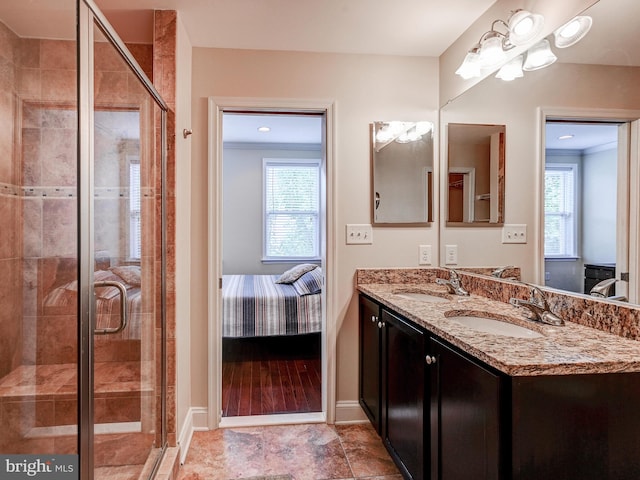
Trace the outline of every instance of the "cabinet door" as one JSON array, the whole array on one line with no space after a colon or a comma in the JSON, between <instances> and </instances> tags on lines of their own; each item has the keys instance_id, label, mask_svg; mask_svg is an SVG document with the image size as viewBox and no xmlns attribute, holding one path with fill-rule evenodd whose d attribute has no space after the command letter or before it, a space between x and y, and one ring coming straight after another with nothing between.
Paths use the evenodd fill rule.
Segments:
<instances>
[{"instance_id":1,"label":"cabinet door","mask_svg":"<svg viewBox=\"0 0 640 480\"><path fill-rule=\"evenodd\" d=\"M431 408L430 412L431 432L431 480L495 480L500 478L500 377L435 339L431 338L429 342L430 355L436 359L431 368Z\"/></svg>"},{"instance_id":2,"label":"cabinet door","mask_svg":"<svg viewBox=\"0 0 640 480\"><path fill-rule=\"evenodd\" d=\"M425 337L424 332L383 309L382 318L384 327L383 342L383 351L385 379L385 417L384 441L391 454L406 478L422 480L426 471L424 463L429 457L424 455L428 429L425 425L426 412L425 391Z\"/></svg>"},{"instance_id":3,"label":"cabinet door","mask_svg":"<svg viewBox=\"0 0 640 480\"><path fill-rule=\"evenodd\" d=\"M359 306L360 339L359 366L360 370L359 381L359 402L365 412L378 433L380 433L381 397L381 365L380 361L381 349L381 323L379 305L360 295Z\"/></svg>"}]
</instances>

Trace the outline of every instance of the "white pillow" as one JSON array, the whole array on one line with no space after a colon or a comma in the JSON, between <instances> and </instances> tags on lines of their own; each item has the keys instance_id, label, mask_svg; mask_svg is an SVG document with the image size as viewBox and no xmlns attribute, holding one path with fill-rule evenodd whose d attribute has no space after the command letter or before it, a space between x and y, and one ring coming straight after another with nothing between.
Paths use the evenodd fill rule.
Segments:
<instances>
[{"instance_id":1,"label":"white pillow","mask_svg":"<svg viewBox=\"0 0 640 480\"><path fill-rule=\"evenodd\" d=\"M306 263L295 266L286 271L277 279L275 283L286 284L290 284L294 282L304 274L318 267L318 265Z\"/></svg>"}]
</instances>

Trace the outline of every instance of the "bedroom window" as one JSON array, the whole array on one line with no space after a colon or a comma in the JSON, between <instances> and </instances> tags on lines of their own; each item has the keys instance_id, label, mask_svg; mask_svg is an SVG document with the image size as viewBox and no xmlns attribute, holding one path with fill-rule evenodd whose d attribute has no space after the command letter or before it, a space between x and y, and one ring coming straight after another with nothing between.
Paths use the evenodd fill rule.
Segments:
<instances>
[{"instance_id":1,"label":"bedroom window","mask_svg":"<svg viewBox=\"0 0 640 480\"><path fill-rule=\"evenodd\" d=\"M577 164L555 164L545 166L545 181L544 192L545 196L544 211L545 218L544 253L546 258L575 258L577 254L577 220L578 216L577 207Z\"/></svg>"},{"instance_id":2,"label":"bedroom window","mask_svg":"<svg viewBox=\"0 0 640 480\"><path fill-rule=\"evenodd\" d=\"M319 258L319 244L320 166L320 160L263 159L264 196L264 261L303 260Z\"/></svg>"}]
</instances>

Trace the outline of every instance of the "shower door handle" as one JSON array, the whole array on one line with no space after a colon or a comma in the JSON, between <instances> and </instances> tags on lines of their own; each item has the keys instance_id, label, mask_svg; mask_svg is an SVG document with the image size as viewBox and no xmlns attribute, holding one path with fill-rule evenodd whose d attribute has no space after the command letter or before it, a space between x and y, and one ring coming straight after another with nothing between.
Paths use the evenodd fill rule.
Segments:
<instances>
[{"instance_id":1,"label":"shower door handle","mask_svg":"<svg viewBox=\"0 0 640 480\"><path fill-rule=\"evenodd\" d=\"M97 329L94 330L94 334L114 334L120 332L126 328L127 324L127 294L126 287L122 283L115 281L100 281L94 283L94 287L106 287L111 286L118 289L120 296L120 323L118 327L111 328Z\"/></svg>"}]
</instances>

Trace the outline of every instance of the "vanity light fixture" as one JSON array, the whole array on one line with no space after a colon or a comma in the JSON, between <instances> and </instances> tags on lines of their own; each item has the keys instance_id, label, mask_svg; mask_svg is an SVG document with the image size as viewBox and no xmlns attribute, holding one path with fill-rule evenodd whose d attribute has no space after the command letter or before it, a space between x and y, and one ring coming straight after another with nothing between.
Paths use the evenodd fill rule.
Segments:
<instances>
[{"instance_id":1,"label":"vanity light fixture","mask_svg":"<svg viewBox=\"0 0 640 480\"><path fill-rule=\"evenodd\" d=\"M554 32L555 44L556 48L564 48L572 46L586 36L592 25L592 18L588 16L577 16Z\"/></svg>"},{"instance_id":2,"label":"vanity light fixture","mask_svg":"<svg viewBox=\"0 0 640 480\"><path fill-rule=\"evenodd\" d=\"M528 71L532 71L544 68L554 63L557 59L556 55L552 52L549 41L547 39L543 39L532 47L527 52L525 61L523 66L523 70Z\"/></svg>"},{"instance_id":3,"label":"vanity light fixture","mask_svg":"<svg viewBox=\"0 0 640 480\"><path fill-rule=\"evenodd\" d=\"M422 136L428 133L432 130L432 126L431 122L424 121L416 122L407 122L393 121L388 123L380 122L375 122L376 127L375 138L375 148L377 153L387 145L394 141L398 143L408 143L420 140ZM379 129L377 127L381 125Z\"/></svg>"},{"instance_id":4,"label":"vanity light fixture","mask_svg":"<svg viewBox=\"0 0 640 480\"><path fill-rule=\"evenodd\" d=\"M544 26L544 18L542 15L529 12L525 10L520 9L513 12L508 21L509 35L509 42L515 46L525 45L534 40L541 32Z\"/></svg>"},{"instance_id":5,"label":"vanity light fixture","mask_svg":"<svg viewBox=\"0 0 640 480\"><path fill-rule=\"evenodd\" d=\"M506 60L506 55L503 43L503 38L506 38L501 33L491 30L490 32L486 32L480 40L479 61L481 68L489 69L496 68Z\"/></svg>"},{"instance_id":6,"label":"vanity light fixture","mask_svg":"<svg viewBox=\"0 0 640 480\"><path fill-rule=\"evenodd\" d=\"M496 77L505 81L511 81L517 78L521 78L524 76L522 68L524 58L523 55L519 55L503 65L496 75Z\"/></svg>"},{"instance_id":7,"label":"vanity light fixture","mask_svg":"<svg viewBox=\"0 0 640 480\"><path fill-rule=\"evenodd\" d=\"M466 54L465 58L460 66L455 73L461 77L466 80L472 78L478 78L481 74L481 68L479 58L479 45L476 45Z\"/></svg>"},{"instance_id":8,"label":"vanity light fixture","mask_svg":"<svg viewBox=\"0 0 640 480\"><path fill-rule=\"evenodd\" d=\"M478 43L468 51L462 63L455 73L466 79L481 77L482 70L490 70L496 68L503 63L507 57L506 52L517 46L524 45L534 40L541 33L544 23L544 17L525 10L519 9L512 12L507 22L499 19L492 22L491 29L483 34ZM506 29L506 34L496 29L499 25Z\"/></svg>"}]
</instances>

